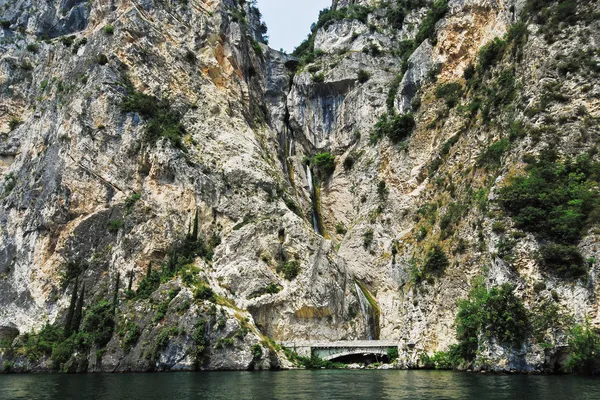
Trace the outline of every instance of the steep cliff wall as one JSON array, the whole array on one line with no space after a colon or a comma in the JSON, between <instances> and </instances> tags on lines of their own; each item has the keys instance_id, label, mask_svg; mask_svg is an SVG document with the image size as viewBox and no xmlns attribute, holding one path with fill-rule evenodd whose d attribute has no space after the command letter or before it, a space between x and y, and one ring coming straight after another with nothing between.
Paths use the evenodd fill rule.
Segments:
<instances>
[{"instance_id":1,"label":"steep cliff wall","mask_svg":"<svg viewBox=\"0 0 600 400\"><path fill-rule=\"evenodd\" d=\"M259 11L249 2L228 0L73 2L47 2L36 8L26 1L2 3L0 101L9 111L1 116L0 161L2 204L0 211L0 329L10 346L2 355L23 370L57 368L67 370L238 369L275 367L287 361L273 341L366 339L371 335L404 343L398 366L417 366L423 355L450 349L464 358L464 364L497 369L552 370L567 343L568 318L598 324L595 216L597 180L594 174L598 128L598 3L480 0L459 1L333 2L332 11L323 13L310 38L291 56L269 49L262 41ZM584 182L548 212L557 225L533 225L502 189L531 169L550 143L557 181L567 158L588 154L590 160L565 181ZM492 326L477 326L461 340L458 301L485 292L483 303L505 284L502 321L525 309L518 337L508 340ZM476 352L462 348L466 338L474 338ZM361 315L365 298L373 315ZM567 239L564 226L574 227Z\"/></svg>"}]
</instances>

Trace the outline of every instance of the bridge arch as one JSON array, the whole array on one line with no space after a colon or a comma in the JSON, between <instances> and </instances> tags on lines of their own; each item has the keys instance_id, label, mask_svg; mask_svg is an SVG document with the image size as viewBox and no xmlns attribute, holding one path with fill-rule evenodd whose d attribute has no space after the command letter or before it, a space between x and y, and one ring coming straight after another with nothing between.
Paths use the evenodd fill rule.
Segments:
<instances>
[{"instance_id":1,"label":"bridge arch","mask_svg":"<svg viewBox=\"0 0 600 400\"><path fill-rule=\"evenodd\" d=\"M353 355L356 359L363 357L387 358L388 351L391 347L390 346L380 347L355 347L350 346L346 347L312 347L312 355L327 361L332 361L343 358L352 358Z\"/></svg>"}]
</instances>

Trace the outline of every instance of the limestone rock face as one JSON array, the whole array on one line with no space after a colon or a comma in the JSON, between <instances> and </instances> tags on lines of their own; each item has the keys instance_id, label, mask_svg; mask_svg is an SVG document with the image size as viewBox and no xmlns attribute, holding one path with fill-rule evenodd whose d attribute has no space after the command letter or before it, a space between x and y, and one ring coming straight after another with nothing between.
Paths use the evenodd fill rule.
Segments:
<instances>
[{"instance_id":1,"label":"limestone rock face","mask_svg":"<svg viewBox=\"0 0 600 400\"><path fill-rule=\"evenodd\" d=\"M530 311L550 301L578 321L598 322L598 266L589 261L587 279L565 280L544 273L536 256L540 244L533 235L520 231L496 203L497 192L507 179L523 171L523 156L539 153L551 139L562 156L593 152L599 117L597 74L599 21L581 18L556 25L553 40L538 19L527 20L528 31L519 47L510 45L482 77L479 93L464 78L484 45L506 33L524 8L524 1L449 0L446 12L427 30L433 2L416 0L396 23L387 5L374 1L333 1L333 9L359 5L369 12L363 19L334 18L314 31L311 54L286 55L261 43L260 15L250 2L191 0L184 2L116 0L112 2L0 0L3 24L0 34L0 303L1 362L10 361L18 372L55 369L58 355L45 352L36 362L27 356L27 333L72 325L74 305L82 298L83 325L102 304L114 307L106 340L79 347L59 365L66 371L115 371L265 369L291 366L276 341L366 339L371 332L402 344L398 366L418 367L420 354L447 350L456 340L457 299L466 298L475 277L483 277L487 288L509 282ZM475 368L524 371L549 370L564 361L565 326L540 333L551 349L532 336L518 349L490 340L481 346ZM409 134L395 141L379 134L375 126L382 116L411 114L416 124ZM435 244L442 247L450 260L444 273L416 282L415 275ZM508 137L516 120L534 134L517 136L494 167L480 164L490 145ZM585 260L599 260L597 229L592 225L578 245ZM573 48L591 52L585 68L557 69L557 61L573 58ZM436 93L445 83L458 83L464 91L452 106ZM501 106L486 98L512 84L516 92ZM330 152L335 167L322 167L315 155ZM576 15L595 15L597 3L585 2ZM472 112L475 99L484 104Z\"/></svg>"}]
</instances>

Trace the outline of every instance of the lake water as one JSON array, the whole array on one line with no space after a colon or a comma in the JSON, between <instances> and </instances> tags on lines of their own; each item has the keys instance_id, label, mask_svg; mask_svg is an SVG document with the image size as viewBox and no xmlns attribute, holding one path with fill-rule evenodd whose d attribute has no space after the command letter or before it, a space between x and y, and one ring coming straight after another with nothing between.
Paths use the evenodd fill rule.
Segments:
<instances>
[{"instance_id":1,"label":"lake water","mask_svg":"<svg viewBox=\"0 0 600 400\"><path fill-rule=\"evenodd\" d=\"M308 399L487 399L527 399L560 400L600 399L600 380L576 376L487 375L440 371L315 370L311 371L182 373L58 375L0 375L0 399L104 399L108 400L129 399Z\"/></svg>"}]
</instances>

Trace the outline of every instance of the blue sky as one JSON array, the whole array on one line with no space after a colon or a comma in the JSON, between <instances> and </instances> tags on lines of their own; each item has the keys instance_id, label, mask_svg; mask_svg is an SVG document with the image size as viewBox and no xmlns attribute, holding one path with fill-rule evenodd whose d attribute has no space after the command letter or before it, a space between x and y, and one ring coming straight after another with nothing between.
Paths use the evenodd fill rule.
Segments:
<instances>
[{"instance_id":1,"label":"blue sky","mask_svg":"<svg viewBox=\"0 0 600 400\"><path fill-rule=\"evenodd\" d=\"M282 48L288 52L290 52L304 40L309 33L311 24L316 21L320 10L331 6L332 0L258 0L257 3L259 8L268 27L269 43L270 47L278 50Z\"/></svg>"}]
</instances>

